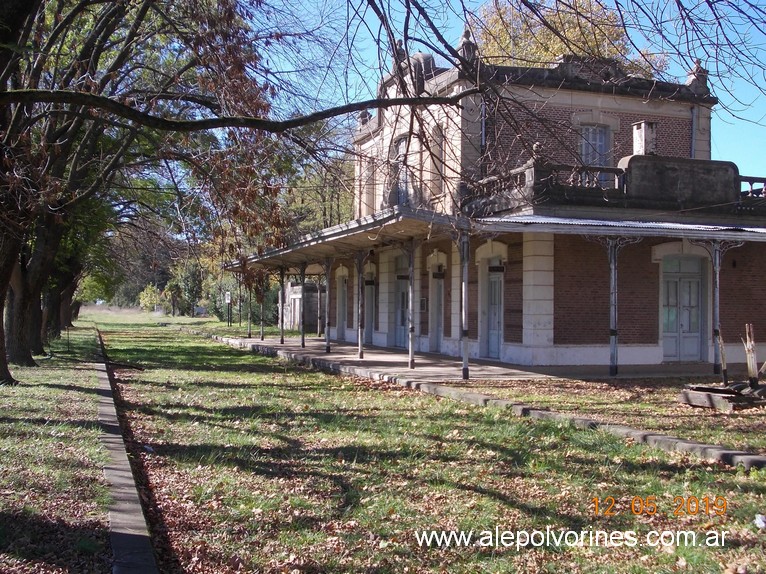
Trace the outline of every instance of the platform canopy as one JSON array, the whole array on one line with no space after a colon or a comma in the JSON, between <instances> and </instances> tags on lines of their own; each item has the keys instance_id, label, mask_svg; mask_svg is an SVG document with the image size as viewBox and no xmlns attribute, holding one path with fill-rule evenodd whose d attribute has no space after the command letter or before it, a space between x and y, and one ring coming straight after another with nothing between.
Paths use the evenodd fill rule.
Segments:
<instances>
[{"instance_id":1,"label":"platform canopy","mask_svg":"<svg viewBox=\"0 0 766 574\"><path fill-rule=\"evenodd\" d=\"M252 268L284 269L287 274L298 273L302 265L306 264L306 275L316 275L324 273L323 264L327 258L353 258L356 254L392 245L404 244L412 240L429 240L455 237L460 228L468 228L468 220L438 214L428 210L414 209L407 206L396 206L363 218L331 227L303 236L293 243L283 248L268 250L261 254L255 254L247 257L247 264ZM225 268L235 272L239 266L239 262L230 262Z\"/></svg>"},{"instance_id":2,"label":"platform canopy","mask_svg":"<svg viewBox=\"0 0 766 574\"><path fill-rule=\"evenodd\" d=\"M305 263L307 275L323 274L323 263L329 258L337 259L354 258L357 254L393 245L403 245L411 240L436 240L445 238L455 240L460 231L466 231L473 235L494 235L506 233L549 233L565 235L618 236L629 237L663 237L681 239L735 241L766 242L766 227L633 220L561 217L533 214L510 214L472 219L444 215L423 209L416 209L406 206L396 206L365 217L305 235L286 247L268 250L248 256L247 263L251 268L283 269L288 274L296 274ZM235 273L240 264L232 261L225 268Z\"/></svg>"}]
</instances>

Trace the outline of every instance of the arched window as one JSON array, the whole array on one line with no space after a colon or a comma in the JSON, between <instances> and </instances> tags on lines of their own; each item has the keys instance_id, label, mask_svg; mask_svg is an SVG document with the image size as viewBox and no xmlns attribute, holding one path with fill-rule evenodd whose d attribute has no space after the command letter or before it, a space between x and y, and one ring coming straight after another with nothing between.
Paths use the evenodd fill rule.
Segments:
<instances>
[{"instance_id":1,"label":"arched window","mask_svg":"<svg viewBox=\"0 0 766 574\"><path fill-rule=\"evenodd\" d=\"M431 198L432 200L441 198L445 188L444 183L444 179L445 171L444 167L445 163L445 140L443 128L438 124L432 129L431 156Z\"/></svg>"},{"instance_id":2,"label":"arched window","mask_svg":"<svg viewBox=\"0 0 766 574\"><path fill-rule=\"evenodd\" d=\"M410 178L407 157L409 142L407 137L402 137L396 143L394 147L393 177L394 185L392 200L394 205L405 205L409 203L410 187Z\"/></svg>"}]
</instances>

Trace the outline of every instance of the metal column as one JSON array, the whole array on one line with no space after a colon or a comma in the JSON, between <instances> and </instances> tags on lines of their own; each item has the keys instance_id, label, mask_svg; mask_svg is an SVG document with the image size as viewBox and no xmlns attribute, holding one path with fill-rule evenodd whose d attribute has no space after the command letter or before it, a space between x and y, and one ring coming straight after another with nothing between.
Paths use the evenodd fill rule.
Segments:
<instances>
[{"instance_id":1,"label":"metal column","mask_svg":"<svg viewBox=\"0 0 766 574\"><path fill-rule=\"evenodd\" d=\"M247 337L252 338L252 286L248 286L248 295L247 318L247 323L248 333Z\"/></svg>"},{"instance_id":2,"label":"metal column","mask_svg":"<svg viewBox=\"0 0 766 574\"><path fill-rule=\"evenodd\" d=\"M408 299L409 297L408 312L408 367L413 370L415 366L414 349L414 338L415 334L414 317L414 301L415 297L414 284L414 268L415 246L412 239L407 247L408 255L409 287Z\"/></svg>"},{"instance_id":3,"label":"metal column","mask_svg":"<svg viewBox=\"0 0 766 574\"><path fill-rule=\"evenodd\" d=\"M619 249L617 240L613 238L608 238L607 244L610 272L610 363L609 372L610 376L616 376L618 373L618 295L617 272L617 257Z\"/></svg>"},{"instance_id":4,"label":"metal column","mask_svg":"<svg viewBox=\"0 0 766 574\"><path fill-rule=\"evenodd\" d=\"M365 256L365 252L359 252L356 257L357 279L358 307L357 311L358 317L358 359L364 359L364 335L365 323L364 319L365 305L365 288L363 274Z\"/></svg>"},{"instance_id":5,"label":"metal column","mask_svg":"<svg viewBox=\"0 0 766 574\"><path fill-rule=\"evenodd\" d=\"M279 319L280 331L280 344L284 344L284 322L285 300L285 268L280 266L279 273L280 292L279 299L280 303L279 305L280 315Z\"/></svg>"},{"instance_id":6,"label":"metal column","mask_svg":"<svg viewBox=\"0 0 766 574\"><path fill-rule=\"evenodd\" d=\"M461 310L460 333L462 360L462 379L467 381L469 377L468 356L468 277L470 253L469 235L464 232L459 235L459 248L461 267Z\"/></svg>"},{"instance_id":7,"label":"metal column","mask_svg":"<svg viewBox=\"0 0 766 574\"><path fill-rule=\"evenodd\" d=\"M266 290L264 286L261 296L260 309L260 340L263 341L265 334L265 320L264 316L265 298L265 294Z\"/></svg>"},{"instance_id":8,"label":"metal column","mask_svg":"<svg viewBox=\"0 0 766 574\"><path fill-rule=\"evenodd\" d=\"M701 246L707 251L711 258L713 272L712 283L712 312L714 359L714 374L722 374L721 353L720 312L720 272L723 255L730 249L743 246L745 242L737 241L711 240L690 240L690 244Z\"/></svg>"},{"instance_id":9,"label":"metal column","mask_svg":"<svg viewBox=\"0 0 766 574\"><path fill-rule=\"evenodd\" d=\"M331 353L330 336L330 328L331 324L330 319L330 312L331 276L331 271L333 260L330 258L325 259L324 268L326 285L325 302L325 330L324 334L325 338L325 349L326 353Z\"/></svg>"},{"instance_id":10,"label":"metal column","mask_svg":"<svg viewBox=\"0 0 766 574\"><path fill-rule=\"evenodd\" d=\"M641 241L642 237L616 237L594 236L584 236L587 240L596 242L606 247L607 249L610 271L610 302L609 306L610 324L610 357L609 376L616 376L618 373L618 366L619 362L618 355L618 269L617 260L619 251L626 245L637 243Z\"/></svg>"},{"instance_id":11,"label":"metal column","mask_svg":"<svg viewBox=\"0 0 766 574\"><path fill-rule=\"evenodd\" d=\"M307 264L305 262L300 264L299 273L301 288L301 299L300 297L301 306L299 319L300 325L300 332L301 348L305 348L305 280Z\"/></svg>"},{"instance_id":12,"label":"metal column","mask_svg":"<svg viewBox=\"0 0 766 574\"><path fill-rule=\"evenodd\" d=\"M721 364L720 339L720 277L721 261L722 257L720 241L713 241L711 257L713 269L712 288L712 311L713 333L714 361L714 374L721 374L722 367Z\"/></svg>"}]
</instances>

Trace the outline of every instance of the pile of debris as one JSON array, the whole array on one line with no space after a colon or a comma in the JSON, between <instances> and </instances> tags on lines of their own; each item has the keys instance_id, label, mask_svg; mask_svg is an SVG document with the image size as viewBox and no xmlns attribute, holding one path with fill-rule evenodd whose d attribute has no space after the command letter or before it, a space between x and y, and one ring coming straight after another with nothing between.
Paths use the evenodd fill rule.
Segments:
<instances>
[{"instance_id":1,"label":"pile of debris","mask_svg":"<svg viewBox=\"0 0 766 574\"><path fill-rule=\"evenodd\" d=\"M719 332L718 339L721 356L723 387L712 387L687 385L679 396L679 402L692 406L710 408L727 413L742 409L766 406L766 385L759 384L759 376L766 371L766 361L759 370L756 356L755 341L752 324L746 324L746 339L742 339L745 349L748 374L748 381L729 382L723 340Z\"/></svg>"}]
</instances>

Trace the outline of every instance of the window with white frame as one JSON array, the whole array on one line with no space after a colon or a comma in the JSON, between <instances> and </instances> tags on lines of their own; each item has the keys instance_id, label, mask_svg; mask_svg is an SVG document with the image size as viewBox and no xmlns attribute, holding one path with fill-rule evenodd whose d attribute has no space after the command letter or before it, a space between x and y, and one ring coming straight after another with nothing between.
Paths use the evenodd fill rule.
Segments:
<instances>
[{"instance_id":1,"label":"window with white frame","mask_svg":"<svg viewBox=\"0 0 766 574\"><path fill-rule=\"evenodd\" d=\"M581 155L583 162L586 166L601 167L608 166L609 140L609 130L608 126L602 125L584 125L580 127L581 133Z\"/></svg>"},{"instance_id":2,"label":"window with white frame","mask_svg":"<svg viewBox=\"0 0 766 574\"><path fill-rule=\"evenodd\" d=\"M610 130L609 126L603 125L582 125L580 128L580 154L584 166L593 168L604 167L610 167ZM600 174L598 177L598 183L603 187L613 187L614 176L607 174ZM590 178L586 178L585 184L593 183Z\"/></svg>"}]
</instances>

